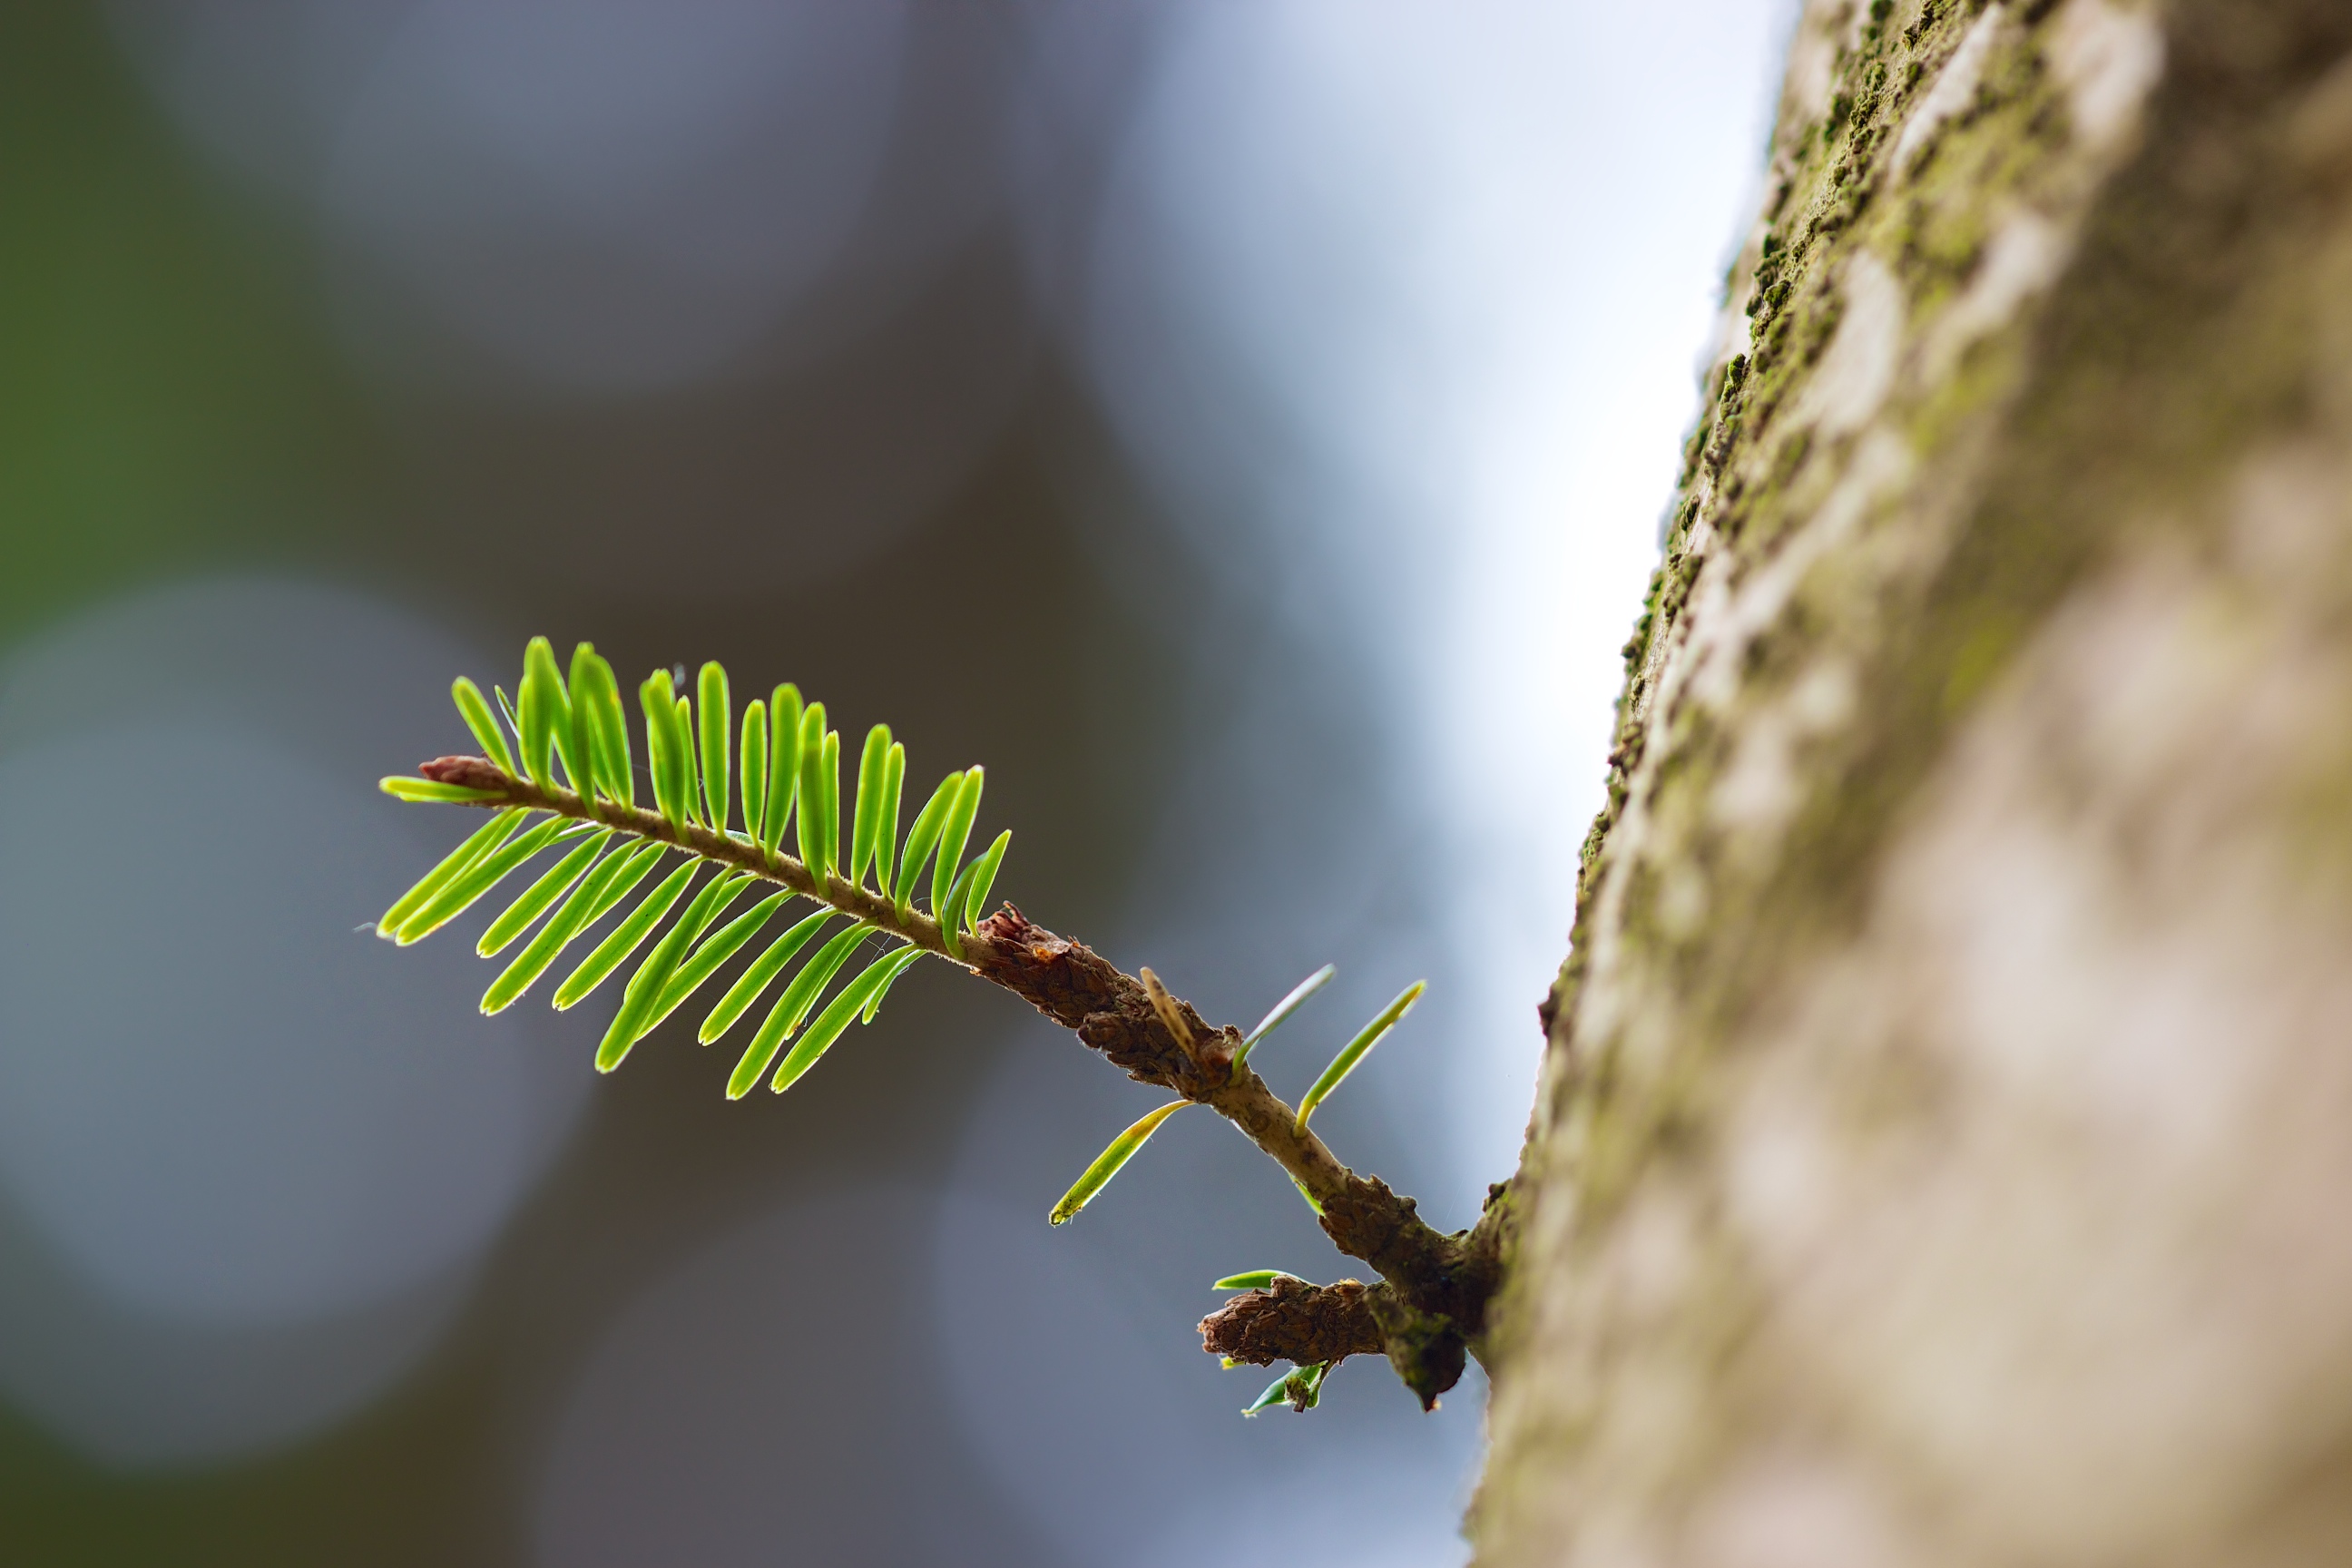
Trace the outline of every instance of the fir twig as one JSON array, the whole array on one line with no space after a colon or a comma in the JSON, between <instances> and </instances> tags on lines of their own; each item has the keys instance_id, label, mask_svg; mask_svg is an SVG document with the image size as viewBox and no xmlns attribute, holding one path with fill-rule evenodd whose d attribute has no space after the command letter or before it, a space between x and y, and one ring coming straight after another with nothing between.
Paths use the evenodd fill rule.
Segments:
<instances>
[{"instance_id":1,"label":"fir twig","mask_svg":"<svg viewBox=\"0 0 2352 1568\"><path fill-rule=\"evenodd\" d=\"M1445 1237L1419 1219L1413 1200L1348 1168L1307 1125L1308 1117L1421 994L1414 984L1342 1049L1296 1110L1248 1063L1249 1051L1329 978L1328 968L1300 985L1251 1033L1209 1025L1146 968L1130 977L1085 946L1038 926L1010 903L982 918L1011 835L964 859L984 784L981 768L948 773L898 842L906 749L877 725L861 749L852 810L841 810L839 733L790 685L747 707L737 768L730 754L731 700L724 669L706 664L690 699L658 669L640 688L654 806L639 806L626 721L611 668L583 643L565 679L543 638L528 649L518 710L499 692L509 731L469 680L452 693L484 754L442 756L383 786L400 798L478 806L497 815L386 911L378 930L405 944L446 923L545 848L568 851L496 920L479 945L487 956L546 921L483 1000L485 1012L510 1005L570 943L628 898L669 849L690 858L646 895L555 991L557 1006L572 1005L627 963L675 908L683 910L636 967L596 1059L604 1071L748 943L792 895L823 906L771 942L702 1023L705 1043L729 1031L834 918L850 922L802 963L735 1068L727 1092L740 1097L769 1072L779 1093L798 1080L852 1022L870 1021L899 973L929 953L1023 997L1130 1075L1181 1097L1123 1132L1054 1209L1056 1225L1077 1214L1176 1108L1208 1104L1278 1164L1305 1195L1336 1247L1373 1268L1382 1282L1316 1287L1280 1274L1217 1313L1250 1362L1290 1358L1300 1367L1259 1402L1313 1405L1328 1368L1349 1354L1381 1348L1426 1405L1452 1384L1486 1331L1486 1305L1500 1275L1509 1208L1494 1201L1474 1230ZM896 942L820 1005L823 992L875 935ZM784 889L722 924L740 895L761 881ZM929 911L913 901L924 865L932 865ZM727 826L740 797L744 829Z\"/></svg>"}]
</instances>

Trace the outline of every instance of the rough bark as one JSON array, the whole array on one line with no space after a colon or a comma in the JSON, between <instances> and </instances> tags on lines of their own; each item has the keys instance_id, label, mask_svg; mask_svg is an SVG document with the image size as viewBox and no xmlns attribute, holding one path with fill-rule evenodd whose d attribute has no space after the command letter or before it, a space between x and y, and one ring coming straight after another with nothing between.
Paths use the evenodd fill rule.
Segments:
<instances>
[{"instance_id":1,"label":"rough bark","mask_svg":"<svg viewBox=\"0 0 2352 1568\"><path fill-rule=\"evenodd\" d=\"M2352 47L2344 0L2091 0L1994 5L1815 1L1791 55L1767 205L1735 273L1717 400L1695 439L1655 593L1633 644L1610 802L1589 847L1518 1203L1521 1228L1491 1341L1493 1451L1472 1524L1484 1564L2335 1563L2352 1561Z\"/></svg>"}]
</instances>

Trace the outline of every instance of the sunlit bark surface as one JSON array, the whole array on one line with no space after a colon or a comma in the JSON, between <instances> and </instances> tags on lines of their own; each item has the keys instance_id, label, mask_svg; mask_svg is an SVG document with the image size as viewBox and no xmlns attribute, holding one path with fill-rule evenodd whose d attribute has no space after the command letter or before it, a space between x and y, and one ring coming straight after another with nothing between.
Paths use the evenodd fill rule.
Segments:
<instances>
[{"instance_id":1,"label":"sunlit bark surface","mask_svg":"<svg viewBox=\"0 0 2352 1568\"><path fill-rule=\"evenodd\" d=\"M1652 611L1633 640L1612 809L1593 839L1535 1124L1524 1226L1499 1338L1491 1465L1471 1520L1481 1563L1896 1568L1906 1564L2352 1563L2352 6L2336 0L2074 0L2031 5L1815 3L1790 61L1765 205L1735 272L1711 414L1695 442Z\"/></svg>"}]
</instances>

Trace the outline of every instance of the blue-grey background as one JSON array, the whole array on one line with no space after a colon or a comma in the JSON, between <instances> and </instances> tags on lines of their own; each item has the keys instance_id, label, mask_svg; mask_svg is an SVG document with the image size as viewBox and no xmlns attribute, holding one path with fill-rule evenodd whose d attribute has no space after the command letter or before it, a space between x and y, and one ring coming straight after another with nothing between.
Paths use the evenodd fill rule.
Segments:
<instances>
[{"instance_id":1,"label":"blue-grey background","mask_svg":"<svg viewBox=\"0 0 2352 1568\"><path fill-rule=\"evenodd\" d=\"M528 1005L483 1020L472 923L401 953L362 928L468 823L378 796L373 779L467 742L444 694L454 673L510 681L527 636L594 639L623 672L722 658L743 692L794 679L852 733L889 720L921 780L971 760L991 769L984 827L1015 830L1002 894L1241 1024L1327 959L1340 977L1260 1058L1292 1093L1366 1014L1417 976L1433 994L1318 1120L1337 1148L1457 1226L1513 1163L1540 1046L1533 1010L1565 948L1574 848L1597 805L1610 709L1734 232L1753 193L1786 9L1772 0L1187 0L979 5L868 0L28 0L0 8L0 1561L53 1564L1188 1564L1448 1563L1481 1437L1476 1373L1427 1418L1379 1366L1343 1367L1312 1416L1236 1417L1265 1376L1217 1371L1192 1335L1217 1274L1269 1265L1328 1279L1343 1268L1280 1175L1213 1118L1179 1118L1076 1224L1049 1231L1046 1207L1114 1131L1154 1100L1008 999L929 965L790 1096L724 1101L725 1062L673 1021L608 1079L591 1070L599 1019Z\"/></svg>"}]
</instances>

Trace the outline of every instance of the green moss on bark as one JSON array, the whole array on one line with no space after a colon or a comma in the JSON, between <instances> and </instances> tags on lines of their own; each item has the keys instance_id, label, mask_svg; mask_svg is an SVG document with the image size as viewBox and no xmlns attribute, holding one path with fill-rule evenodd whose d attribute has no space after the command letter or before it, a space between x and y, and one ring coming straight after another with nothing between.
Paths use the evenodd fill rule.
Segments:
<instances>
[{"instance_id":1,"label":"green moss on bark","mask_svg":"<svg viewBox=\"0 0 2352 1568\"><path fill-rule=\"evenodd\" d=\"M1725 342L1677 490L1657 573L1631 639L1605 806L1584 846L1572 950L1553 993L1552 1047L1529 1152L1526 1265L1513 1273L1496 1337L1499 1429L1487 1518L1505 1563L1531 1562L1546 1479L1570 1476L1606 1414L1610 1344L1582 1342L1566 1295L1634 1206L1665 1202L1719 1154L1727 1099L1740 1091L1737 1052L1789 974L1857 931L1874 871L1956 735L2086 582L2159 542L2194 561L2221 548L2201 528L2252 445L2309 417L2316 265L2343 199L2281 156L2296 101L2352 39L2339 12L2315 0L2163 6L2175 69L2157 85L2138 146L2076 121L2083 66L2054 54L2068 6L1902 4L1829 18L1840 41L1826 111L1791 100L1776 141L1770 201L1727 290L1746 335ZM1765 1300L1735 1256L1710 1252L1711 1221L1683 1218L1713 1295L1691 1291L1673 1331L1693 1344L1737 1345ZM1906 147L1903 138L1972 28L1991 28L1967 100ZM1889 1072L1858 1089L1846 1110L1861 1127L1913 1115L1939 1090ZM2336 784L2311 784L2308 838L2329 865L2352 858ZM1544 1382L1522 1405L1511 1383L1524 1374Z\"/></svg>"}]
</instances>

